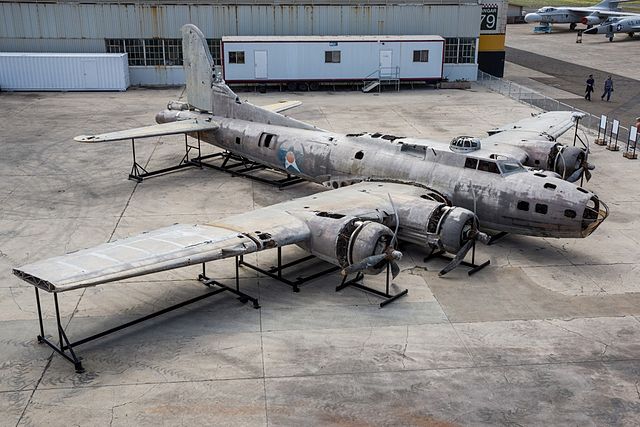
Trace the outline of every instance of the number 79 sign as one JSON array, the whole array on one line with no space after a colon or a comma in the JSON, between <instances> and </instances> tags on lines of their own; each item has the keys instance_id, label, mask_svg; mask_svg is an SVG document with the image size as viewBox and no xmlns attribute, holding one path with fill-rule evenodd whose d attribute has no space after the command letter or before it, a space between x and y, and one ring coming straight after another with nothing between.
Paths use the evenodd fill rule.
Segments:
<instances>
[{"instance_id":1,"label":"number 79 sign","mask_svg":"<svg viewBox=\"0 0 640 427\"><path fill-rule=\"evenodd\" d=\"M488 30L495 30L497 25L498 10L498 6L486 6L482 7L481 20L481 31Z\"/></svg>"}]
</instances>

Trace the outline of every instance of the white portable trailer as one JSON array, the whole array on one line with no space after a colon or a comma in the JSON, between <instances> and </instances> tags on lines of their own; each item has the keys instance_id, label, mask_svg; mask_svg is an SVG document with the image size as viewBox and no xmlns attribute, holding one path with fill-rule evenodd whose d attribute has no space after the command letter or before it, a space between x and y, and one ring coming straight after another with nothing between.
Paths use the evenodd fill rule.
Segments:
<instances>
[{"instance_id":1,"label":"white portable trailer","mask_svg":"<svg viewBox=\"0 0 640 427\"><path fill-rule=\"evenodd\" d=\"M22 53L0 52L0 90L21 91L125 91L129 86L130 82L129 78L128 57L126 53L109 54L105 53Z\"/></svg>"},{"instance_id":2,"label":"white portable trailer","mask_svg":"<svg viewBox=\"0 0 640 427\"><path fill-rule=\"evenodd\" d=\"M443 70L444 40L441 36L421 35L411 36L374 35L370 36L231 36L222 38L223 77L229 84L256 83L288 83L297 82L313 84L324 82L357 82L379 80L414 81L432 82L442 80Z\"/></svg>"}]
</instances>

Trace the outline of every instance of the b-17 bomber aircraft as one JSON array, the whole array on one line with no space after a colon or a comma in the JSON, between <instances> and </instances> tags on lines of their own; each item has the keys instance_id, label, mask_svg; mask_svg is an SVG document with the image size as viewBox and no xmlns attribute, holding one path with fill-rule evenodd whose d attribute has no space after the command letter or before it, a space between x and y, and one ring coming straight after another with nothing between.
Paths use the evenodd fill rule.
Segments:
<instances>
[{"instance_id":1,"label":"b-17 bomber aircraft","mask_svg":"<svg viewBox=\"0 0 640 427\"><path fill-rule=\"evenodd\" d=\"M622 17L610 18L602 24L600 25L584 31L584 34L603 34L608 38L611 43L614 39L614 34L625 33L631 38L633 38L635 33L640 32L640 14L627 17Z\"/></svg>"},{"instance_id":2,"label":"b-17 bomber aircraft","mask_svg":"<svg viewBox=\"0 0 640 427\"><path fill-rule=\"evenodd\" d=\"M553 6L546 6L539 9L535 12L526 14L524 20L528 23L540 23L544 25L555 24L570 24L569 29L574 30L579 22L589 27L600 24L608 18L614 16L626 16L630 14L623 11L618 7L619 3L635 0L604 0L595 5L586 7L562 6L557 7Z\"/></svg>"},{"instance_id":3,"label":"b-17 bomber aircraft","mask_svg":"<svg viewBox=\"0 0 640 427\"><path fill-rule=\"evenodd\" d=\"M331 190L230 217L205 225L177 225L17 268L13 272L22 279L48 292L59 292L294 244L341 268L345 275L356 273L378 274L388 266L397 275L398 241L412 242L430 251L445 251L456 255L444 271L457 267L476 240L488 241L487 232L505 232L539 237L582 238L589 236L608 216L608 208L596 195L559 177L555 172L529 171L517 159L557 169L557 160L573 147L564 148L560 154L554 138L573 125L573 115L543 115L494 130L483 141L464 137L455 139L452 144L373 133L343 134L326 131L278 113L243 102L212 73L213 62L203 35L193 24L182 28L187 103L175 103L157 116L158 125L104 134L77 137L78 142L100 142L185 133L255 162L329 186ZM579 150L563 166L562 175L567 177L587 171Z\"/></svg>"}]
</instances>

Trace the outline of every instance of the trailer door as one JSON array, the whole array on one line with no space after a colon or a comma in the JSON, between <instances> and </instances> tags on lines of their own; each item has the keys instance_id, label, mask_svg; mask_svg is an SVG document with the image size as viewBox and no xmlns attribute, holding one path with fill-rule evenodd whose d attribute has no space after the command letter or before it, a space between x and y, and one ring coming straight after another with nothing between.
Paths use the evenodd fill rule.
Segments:
<instances>
[{"instance_id":1,"label":"trailer door","mask_svg":"<svg viewBox=\"0 0 640 427\"><path fill-rule=\"evenodd\" d=\"M259 51L255 50L254 53L254 77L257 79L267 79L267 51Z\"/></svg>"},{"instance_id":2,"label":"trailer door","mask_svg":"<svg viewBox=\"0 0 640 427\"><path fill-rule=\"evenodd\" d=\"M379 63L380 68L387 68L387 72L392 66L392 50L380 50L379 55Z\"/></svg>"}]
</instances>

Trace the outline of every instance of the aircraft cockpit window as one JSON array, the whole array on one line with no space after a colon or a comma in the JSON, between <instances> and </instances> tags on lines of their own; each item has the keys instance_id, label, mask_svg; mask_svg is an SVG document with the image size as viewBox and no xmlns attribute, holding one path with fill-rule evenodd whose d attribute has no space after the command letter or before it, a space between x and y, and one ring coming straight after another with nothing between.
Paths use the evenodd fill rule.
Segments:
<instances>
[{"instance_id":1,"label":"aircraft cockpit window","mask_svg":"<svg viewBox=\"0 0 640 427\"><path fill-rule=\"evenodd\" d=\"M467 168L476 169L477 168L478 160L478 159L470 157L467 157L465 160L465 168Z\"/></svg>"},{"instance_id":2,"label":"aircraft cockpit window","mask_svg":"<svg viewBox=\"0 0 640 427\"><path fill-rule=\"evenodd\" d=\"M488 172L493 173L500 174L500 172L496 163L491 161L485 160L479 160L478 169L479 170Z\"/></svg>"},{"instance_id":3,"label":"aircraft cockpit window","mask_svg":"<svg viewBox=\"0 0 640 427\"><path fill-rule=\"evenodd\" d=\"M511 160L499 160L497 163L499 168L503 175L509 174L517 172L523 172L527 170L519 163L515 161Z\"/></svg>"}]
</instances>

